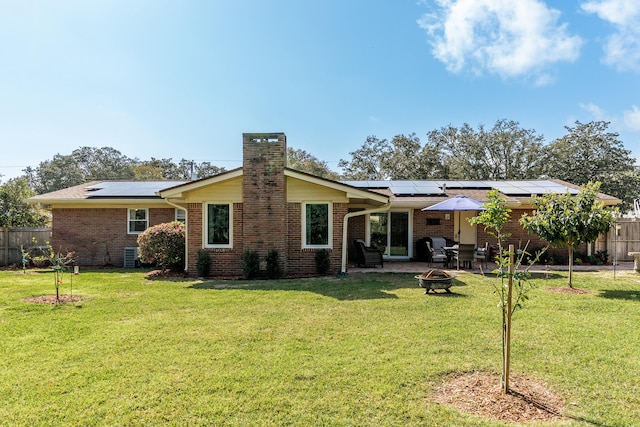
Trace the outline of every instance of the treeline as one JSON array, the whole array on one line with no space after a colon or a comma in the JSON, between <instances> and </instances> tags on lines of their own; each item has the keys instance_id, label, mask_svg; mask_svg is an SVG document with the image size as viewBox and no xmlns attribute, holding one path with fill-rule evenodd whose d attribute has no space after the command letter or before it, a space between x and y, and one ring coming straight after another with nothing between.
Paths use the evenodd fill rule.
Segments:
<instances>
[{"instance_id":1,"label":"treeline","mask_svg":"<svg viewBox=\"0 0 640 427\"><path fill-rule=\"evenodd\" d=\"M339 161L339 166L343 171L342 178L353 180L402 179L410 180L429 179L456 180L512 180L559 179L582 186L590 181L602 182L601 191L623 200L621 210L631 209L634 199L640 197L640 174L636 166L636 160L619 139L619 135L608 130L609 122L595 121L587 123L575 122L575 126L567 126L565 135L549 143L534 130L521 128L518 122L506 120L498 120L491 129L480 126L473 128L466 123L461 127L447 126L427 133L427 142L422 143L415 133L395 136L391 141L370 136L360 148L350 153L351 159Z\"/></svg>"},{"instance_id":2,"label":"treeline","mask_svg":"<svg viewBox=\"0 0 640 427\"><path fill-rule=\"evenodd\" d=\"M350 153L350 159L341 159L338 164L343 173L331 170L326 163L306 151L287 148L287 164L290 168L334 180L377 180L384 179L407 180L435 179L444 180L502 180L561 179L580 186L592 180L602 182L601 191L623 200L622 211L632 208L634 199L640 197L640 176L630 150L625 149L617 133L609 131L609 123L602 121L583 123L577 121L574 126L567 126L565 135L549 143L533 129L522 129L519 123L511 120L499 120L490 128L480 125L476 129L465 123L460 127L448 126L428 132L424 144L415 133L395 135L391 140L368 136L360 148ZM171 159L133 160L112 147L82 147L67 155L58 154L34 167L24 169L24 175L0 185L0 226L27 225L42 216L31 217L27 212L30 207L17 203L20 199L77 185L94 180L184 180L203 178L221 173L226 170L207 162L196 162L185 159L175 162ZM24 210L17 211L17 206L23 206Z\"/></svg>"}]
</instances>

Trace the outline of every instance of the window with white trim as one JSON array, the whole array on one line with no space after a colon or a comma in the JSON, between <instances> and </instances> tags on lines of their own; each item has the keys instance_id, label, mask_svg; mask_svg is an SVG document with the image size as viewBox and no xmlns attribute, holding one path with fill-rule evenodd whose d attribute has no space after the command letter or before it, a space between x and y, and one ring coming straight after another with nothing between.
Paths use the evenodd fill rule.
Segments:
<instances>
[{"instance_id":1,"label":"window with white trim","mask_svg":"<svg viewBox=\"0 0 640 427\"><path fill-rule=\"evenodd\" d=\"M205 247L230 248L233 243L232 234L233 215L232 206L230 203L222 204L207 203L205 207Z\"/></svg>"},{"instance_id":2,"label":"window with white trim","mask_svg":"<svg viewBox=\"0 0 640 427\"><path fill-rule=\"evenodd\" d=\"M134 208L130 208L128 211L128 234L139 234L148 228L148 209L144 208L138 209Z\"/></svg>"},{"instance_id":3,"label":"window with white trim","mask_svg":"<svg viewBox=\"0 0 640 427\"><path fill-rule=\"evenodd\" d=\"M325 202L315 202L311 203L303 203L302 218L303 247L310 248L332 248L332 204Z\"/></svg>"},{"instance_id":4,"label":"window with white trim","mask_svg":"<svg viewBox=\"0 0 640 427\"><path fill-rule=\"evenodd\" d=\"M186 223L186 210L184 209L176 208L175 211L175 220L184 223L182 224Z\"/></svg>"}]
</instances>

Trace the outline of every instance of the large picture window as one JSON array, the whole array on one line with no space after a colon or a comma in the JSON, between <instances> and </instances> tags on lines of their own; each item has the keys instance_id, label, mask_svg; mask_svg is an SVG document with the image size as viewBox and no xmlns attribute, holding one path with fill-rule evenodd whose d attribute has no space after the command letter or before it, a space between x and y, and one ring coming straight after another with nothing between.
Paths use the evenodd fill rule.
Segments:
<instances>
[{"instance_id":1,"label":"large picture window","mask_svg":"<svg viewBox=\"0 0 640 427\"><path fill-rule=\"evenodd\" d=\"M206 204L206 246L211 247L232 247L232 212L230 204Z\"/></svg>"},{"instance_id":2,"label":"large picture window","mask_svg":"<svg viewBox=\"0 0 640 427\"><path fill-rule=\"evenodd\" d=\"M326 248L331 248L332 225L331 218L331 205L328 203L305 203L303 211L303 226L304 240L303 244L305 247Z\"/></svg>"},{"instance_id":3,"label":"large picture window","mask_svg":"<svg viewBox=\"0 0 640 427\"><path fill-rule=\"evenodd\" d=\"M139 234L148 228L148 209L141 209L130 208L128 211L128 234Z\"/></svg>"}]
</instances>

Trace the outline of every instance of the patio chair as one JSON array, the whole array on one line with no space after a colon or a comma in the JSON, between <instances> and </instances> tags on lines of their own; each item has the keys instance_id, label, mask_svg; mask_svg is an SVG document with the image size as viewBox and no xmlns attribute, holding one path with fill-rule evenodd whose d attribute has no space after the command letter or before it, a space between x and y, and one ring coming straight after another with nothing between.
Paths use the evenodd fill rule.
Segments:
<instances>
[{"instance_id":1,"label":"patio chair","mask_svg":"<svg viewBox=\"0 0 640 427\"><path fill-rule=\"evenodd\" d=\"M374 267L377 265L383 266L383 258L382 253L377 247L373 246L366 246L364 241L360 239L354 240L354 245L356 249L357 259L357 265L360 267Z\"/></svg>"},{"instance_id":2,"label":"patio chair","mask_svg":"<svg viewBox=\"0 0 640 427\"><path fill-rule=\"evenodd\" d=\"M486 242L484 246L484 247L477 248L474 254L474 260L480 262L486 269L489 256L489 251L488 242Z\"/></svg>"},{"instance_id":3,"label":"patio chair","mask_svg":"<svg viewBox=\"0 0 640 427\"><path fill-rule=\"evenodd\" d=\"M467 264L471 270L473 267L474 258L475 250L475 245L471 244L460 244L458 248L457 254L455 256L458 271L460 268L461 263L464 269Z\"/></svg>"},{"instance_id":4,"label":"patio chair","mask_svg":"<svg viewBox=\"0 0 640 427\"><path fill-rule=\"evenodd\" d=\"M428 240L426 243L427 246L429 267L431 267L434 262L442 262L444 268L448 268L449 257L445 251L441 248L437 249L432 248L431 244Z\"/></svg>"}]
</instances>

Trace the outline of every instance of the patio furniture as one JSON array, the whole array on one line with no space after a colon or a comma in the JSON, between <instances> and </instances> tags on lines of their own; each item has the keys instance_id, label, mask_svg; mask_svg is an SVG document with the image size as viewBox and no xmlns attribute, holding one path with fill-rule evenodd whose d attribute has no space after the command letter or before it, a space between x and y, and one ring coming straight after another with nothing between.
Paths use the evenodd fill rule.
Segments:
<instances>
[{"instance_id":1,"label":"patio furniture","mask_svg":"<svg viewBox=\"0 0 640 427\"><path fill-rule=\"evenodd\" d=\"M455 257L457 265L457 269L460 269L460 264L464 268L468 265L470 269L473 269L474 256L475 252L475 245L471 244L459 244L457 253L456 253Z\"/></svg>"},{"instance_id":2,"label":"patio furniture","mask_svg":"<svg viewBox=\"0 0 640 427\"><path fill-rule=\"evenodd\" d=\"M374 267L377 265L383 266L383 258L382 253L377 247L373 246L366 246L365 242L360 239L354 240L354 245L356 249L357 259L357 265L360 267Z\"/></svg>"},{"instance_id":3,"label":"patio furniture","mask_svg":"<svg viewBox=\"0 0 640 427\"><path fill-rule=\"evenodd\" d=\"M428 252L428 263L430 268L434 262L442 262L444 268L448 268L450 257L447 253L443 248L434 249L429 241L426 241Z\"/></svg>"},{"instance_id":4,"label":"patio furniture","mask_svg":"<svg viewBox=\"0 0 640 427\"><path fill-rule=\"evenodd\" d=\"M477 248L474 254L474 260L479 262L487 268L487 264L489 256L489 251L488 242L486 242L484 246L484 247Z\"/></svg>"}]
</instances>

